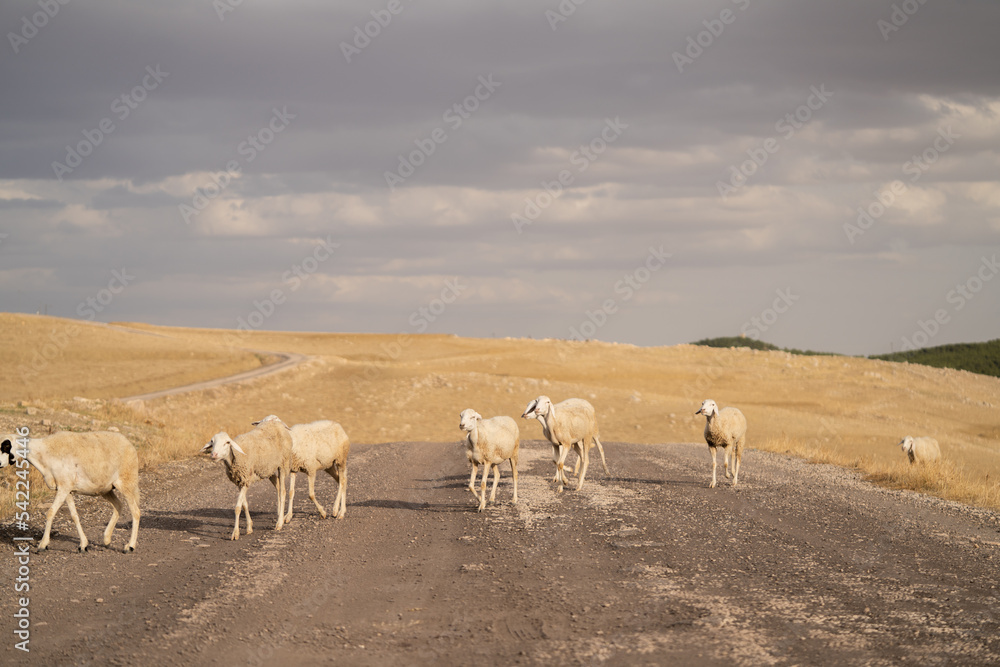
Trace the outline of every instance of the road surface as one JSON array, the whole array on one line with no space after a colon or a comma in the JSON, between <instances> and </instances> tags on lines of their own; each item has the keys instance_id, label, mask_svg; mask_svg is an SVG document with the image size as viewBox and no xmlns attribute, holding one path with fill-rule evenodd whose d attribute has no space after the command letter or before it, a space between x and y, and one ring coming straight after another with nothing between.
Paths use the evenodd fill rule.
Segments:
<instances>
[{"instance_id":1,"label":"road surface","mask_svg":"<svg viewBox=\"0 0 1000 667\"><path fill-rule=\"evenodd\" d=\"M136 553L122 554L130 518L121 519L110 549L100 545L101 528L109 515L105 501L80 498L78 504L93 550L81 555L68 513L60 511L50 551L30 557L30 655L14 649L14 582L17 575L11 525L0 530L0 573L5 581L2 664L289 665L611 664L760 665L1000 664L1000 605L997 598L1000 516L907 492L887 491L862 482L850 471L756 451L746 453L739 486L709 489L710 459L705 445L605 443L611 477L593 465L583 491L554 492L549 445L535 441L522 444L519 504L512 506L509 468L498 489L497 504L476 513L463 448L456 443L392 443L354 446L349 463L348 506L344 520L320 519L300 476L294 521L274 532L275 491L265 481L253 486L248 497L256 531L230 542L236 491L219 465L202 458L176 462L142 475L142 518ZM321 503L332 506L335 483L323 474L316 486ZM35 507L32 534L39 538L44 508Z\"/></svg>"}]
</instances>

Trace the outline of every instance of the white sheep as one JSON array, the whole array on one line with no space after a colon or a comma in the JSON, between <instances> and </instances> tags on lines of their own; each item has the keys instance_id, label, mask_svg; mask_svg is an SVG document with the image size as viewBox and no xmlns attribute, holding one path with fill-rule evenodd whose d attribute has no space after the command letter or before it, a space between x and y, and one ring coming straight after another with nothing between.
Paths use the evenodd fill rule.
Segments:
<instances>
[{"instance_id":1,"label":"white sheep","mask_svg":"<svg viewBox=\"0 0 1000 667\"><path fill-rule=\"evenodd\" d=\"M906 453L911 464L922 463L930 463L940 461L941 455L939 445L936 439L929 437L919 437L915 438L908 435L903 438L899 445L903 452Z\"/></svg>"},{"instance_id":2,"label":"white sheep","mask_svg":"<svg viewBox=\"0 0 1000 667\"><path fill-rule=\"evenodd\" d=\"M609 474L602 445L600 441L595 411L592 405L584 399L574 398L567 399L557 404L552 404L550 398L544 395L530 401L521 418L537 418L542 425L544 435L553 444L556 473L552 481L558 482L558 492L562 492L564 484L569 484L565 474L564 464L570 449L575 449L582 464L576 490L582 489L589 464L589 450L596 444L601 456L604 472Z\"/></svg>"},{"instance_id":3,"label":"white sheep","mask_svg":"<svg viewBox=\"0 0 1000 667\"><path fill-rule=\"evenodd\" d=\"M705 400L700 408L695 414L702 414L706 416L707 421L704 431L704 436L712 453L712 481L709 488L715 488L717 484L716 477L717 462L716 448L721 446L724 450L725 477L730 478L729 465L729 447L733 446L733 486L736 486L747 427L747 423L744 415L739 409L731 407L724 408L720 411L713 400Z\"/></svg>"},{"instance_id":4,"label":"white sheep","mask_svg":"<svg viewBox=\"0 0 1000 667\"><path fill-rule=\"evenodd\" d=\"M241 510L246 512L246 535L253 533L252 522L246 498L248 486L258 480L269 479L278 493L276 530L281 530L284 519L285 488L291 462L292 440L289 428L276 417L263 420L256 428L233 439L225 432L218 433L202 448L201 452L210 453L213 461L222 461L225 465L227 476L239 489L235 510L235 525L231 536L231 540L238 540L240 535L239 522Z\"/></svg>"},{"instance_id":5,"label":"white sheep","mask_svg":"<svg viewBox=\"0 0 1000 667\"><path fill-rule=\"evenodd\" d=\"M72 493L102 497L112 505L113 513L103 535L103 545L108 546L122 509L121 503L114 492L115 488L123 495L132 515L131 536L123 551L129 553L135 550L140 519L139 498L139 468L137 451L130 441L120 433L108 431L83 433L66 431L28 440L26 458L42 475L47 486L55 491L55 497L47 513L44 534L36 550L43 551L48 547L54 516L65 501L80 537L79 552L87 551L88 541L81 525ZM24 455L16 435L4 436L0 445L0 467L13 464Z\"/></svg>"},{"instance_id":6,"label":"white sheep","mask_svg":"<svg viewBox=\"0 0 1000 667\"><path fill-rule=\"evenodd\" d=\"M513 478L513 494L512 503L516 504L518 500L517 484L518 480L517 466L519 454L519 430L515 421L508 416L499 416L484 420L480 414L470 408L460 412L460 429L467 432L466 440L467 456L472 467L469 488L479 502L478 511L482 512L486 505L486 487L491 468L495 476L489 502L495 502L495 495L500 476L499 463L510 460ZM484 466L480 494L475 489L476 477L479 463Z\"/></svg>"},{"instance_id":7,"label":"white sheep","mask_svg":"<svg viewBox=\"0 0 1000 667\"><path fill-rule=\"evenodd\" d=\"M343 518L346 512L347 460L350 449L350 443L346 433L340 424L329 420L320 420L315 422L293 425L290 430L292 441L292 455L290 470L288 508L285 517L285 523L292 521L296 472L307 472L309 496L313 501L323 519L327 517L325 509L316 499L314 487L317 470L324 470L338 482L338 490L332 511L335 518ZM280 420L272 415L263 420Z\"/></svg>"}]
</instances>

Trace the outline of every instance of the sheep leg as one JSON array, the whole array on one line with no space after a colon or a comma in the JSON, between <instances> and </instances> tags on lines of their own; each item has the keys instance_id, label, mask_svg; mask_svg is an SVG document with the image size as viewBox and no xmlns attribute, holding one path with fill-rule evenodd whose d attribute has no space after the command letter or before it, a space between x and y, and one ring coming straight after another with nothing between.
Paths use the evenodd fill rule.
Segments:
<instances>
[{"instance_id":1,"label":"sheep leg","mask_svg":"<svg viewBox=\"0 0 1000 667\"><path fill-rule=\"evenodd\" d=\"M289 487L289 494L287 511L285 515L285 523L292 521L294 492L296 473L291 471L288 485Z\"/></svg>"},{"instance_id":2,"label":"sheep leg","mask_svg":"<svg viewBox=\"0 0 1000 667\"><path fill-rule=\"evenodd\" d=\"M472 468L470 480L468 488L473 494L476 498L478 503L479 499L479 495L476 490L476 479L478 472L478 466L476 463L472 463Z\"/></svg>"},{"instance_id":3,"label":"sheep leg","mask_svg":"<svg viewBox=\"0 0 1000 667\"><path fill-rule=\"evenodd\" d=\"M566 458L571 448L569 447L560 447L560 457L557 463L557 472L559 476L559 484L557 490L560 494L563 490L564 484L568 486L569 482L567 478L566 479L564 464Z\"/></svg>"},{"instance_id":4,"label":"sheep leg","mask_svg":"<svg viewBox=\"0 0 1000 667\"><path fill-rule=\"evenodd\" d=\"M320 504L316 498L314 487L315 481L316 471L310 471L308 474L308 485L309 495L317 508L322 518L326 519L327 515L324 507ZM289 505L289 516L291 513L291 508ZM339 489L338 491L338 497L339 495Z\"/></svg>"},{"instance_id":5,"label":"sheep leg","mask_svg":"<svg viewBox=\"0 0 1000 667\"><path fill-rule=\"evenodd\" d=\"M334 514L335 518L339 519L343 518L346 512L346 498L347 472L346 460L344 464L340 469L338 479L339 485L338 492L339 506L339 510L337 510L337 506L335 501L335 509Z\"/></svg>"},{"instance_id":6,"label":"sheep leg","mask_svg":"<svg viewBox=\"0 0 1000 667\"><path fill-rule=\"evenodd\" d=\"M717 461L716 447L710 447L711 452L712 456L712 480L709 488L715 488L717 483L716 477Z\"/></svg>"},{"instance_id":7,"label":"sheep leg","mask_svg":"<svg viewBox=\"0 0 1000 667\"><path fill-rule=\"evenodd\" d=\"M81 540L79 548L79 552L82 553L86 552L88 547L88 541L81 525L72 495L70 493L66 498L66 503L69 509L72 518L76 527Z\"/></svg>"},{"instance_id":8,"label":"sheep leg","mask_svg":"<svg viewBox=\"0 0 1000 667\"><path fill-rule=\"evenodd\" d=\"M499 467L496 463L492 465L493 475L493 483L490 498L490 503L495 503L495 497L496 491L500 477L500 472Z\"/></svg>"},{"instance_id":9,"label":"sheep leg","mask_svg":"<svg viewBox=\"0 0 1000 667\"><path fill-rule=\"evenodd\" d=\"M582 488L589 465L589 451L590 447L584 442L582 441L576 445L578 448L578 453L583 463L581 473L578 479L578 483L576 489L578 491Z\"/></svg>"},{"instance_id":10,"label":"sheep leg","mask_svg":"<svg viewBox=\"0 0 1000 667\"><path fill-rule=\"evenodd\" d=\"M593 437L593 441L596 445L599 451L601 458L602 466L604 471L606 475L610 475L609 470L606 464L605 456L603 448L599 439L596 435Z\"/></svg>"},{"instance_id":11,"label":"sheep leg","mask_svg":"<svg viewBox=\"0 0 1000 667\"><path fill-rule=\"evenodd\" d=\"M141 513L139 506L139 491L137 483L132 488L126 489L121 489L132 516L132 525L130 539L124 548L122 553L128 553L135 550L137 543L137 537Z\"/></svg>"},{"instance_id":12,"label":"sheep leg","mask_svg":"<svg viewBox=\"0 0 1000 667\"><path fill-rule=\"evenodd\" d=\"M105 547L110 544L113 531L121 514L122 506L119 500L112 489L101 496L113 506L113 512L103 536L103 543Z\"/></svg>"},{"instance_id":13,"label":"sheep leg","mask_svg":"<svg viewBox=\"0 0 1000 667\"><path fill-rule=\"evenodd\" d=\"M728 446L723 447L724 455L724 462L725 476L727 479L732 477L729 468L729 464L730 450ZM735 462L735 455L734 460Z\"/></svg>"},{"instance_id":14,"label":"sheep leg","mask_svg":"<svg viewBox=\"0 0 1000 667\"><path fill-rule=\"evenodd\" d=\"M52 504L46 515L46 523L43 537L37 548L38 553L47 549L50 539L51 529L54 517L57 511L69 496L70 492L61 487L57 487L57 491ZM83 546L86 547L86 539L83 535Z\"/></svg>"},{"instance_id":15,"label":"sheep leg","mask_svg":"<svg viewBox=\"0 0 1000 667\"><path fill-rule=\"evenodd\" d=\"M738 477L741 460L742 449L743 445L743 440L740 440L736 445L734 449L733 458L734 465L733 486L735 487L738 481Z\"/></svg>"},{"instance_id":16,"label":"sheep leg","mask_svg":"<svg viewBox=\"0 0 1000 667\"><path fill-rule=\"evenodd\" d=\"M278 495L277 520L275 530L280 531L284 523L285 480L285 476L284 471L280 470L269 478L275 488Z\"/></svg>"},{"instance_id":17,"label":"sheep leg","mask_svg":"<svg viewBox=\"0 0 1000 667\"><path fill-rule=\"evenodd\" d=\"M510 459L511 469L512 467L513 485L513 493L512 504L516 504L518 501L518 482L517 461L516 456Z\"/></svg>"},{"instance_id":18,"label":"sheep leg","mask_svg":"<svg viewBox=\"0 0 1000 667\"><path fill-rule=\"evenodd\" d=\"M278 524L276 527L277 531L283 524L284 514L289 472L290 472L289 468L284 468L279 471L278 508Z\"/></svg>"},{"instance_id":19,"label":"sheep leg","mask_svg":"<svg viewBox=\"0 0 1000 667\"><path fill-rule=\"evenodd\" d=\"M561 446L553 443L553 460L556 465L556 473L552 481L555 482L561 482L561 478L559 468L559 463L561 452Z\"/></svg>"},{"instance_id":20,"label":"sheep leg","mask_svg":"<svg viewBox=\"0 0 1000 667\"><path fill-rule=\"evenodd\" d=\"M246 499L247 486L240 487L235 507L235 524L230 539L233 540L238 540L240 536L239 522L241 512L246 504ZM252 533L252 523L250 519L250 515L247 506L246 518L247 516L247 534Z\"/></svg>"},{"instance_id":21,"label":"sheep leg","mask_svg":"<svg viewBox=\"0 0 1000 667\"><path fill-rule=\"evenodd\" d=\"M483 474L481 480L481 494L479 497L479 501L478 511L481 512L485 509L486 503L486 488L490 470L490 464L484 460L483 466L484 466Z\"/></svg>"}]
</instances>

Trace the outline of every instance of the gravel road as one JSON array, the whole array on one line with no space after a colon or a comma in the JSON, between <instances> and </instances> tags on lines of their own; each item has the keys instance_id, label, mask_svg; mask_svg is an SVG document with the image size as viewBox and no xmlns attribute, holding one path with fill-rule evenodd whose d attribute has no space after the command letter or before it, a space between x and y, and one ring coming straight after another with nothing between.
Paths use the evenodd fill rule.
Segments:
<instances>
[{"instance_id":1,"label":"gravel road","mask_svg":"<svg viewBox=\"0 0 1000 667\"><path fill-rule=\"evenodd\" d=\"M50 552L30 556L30 655L15 649L12 632L17 568L10 525L0 530L0 572L9 587L3 597L3 664L216 664L220 665L583 664L790 665L997 664L1000 660L997 564L1000 560L1000 515L906 492L891 492L861 482L853 472L757 451L746 452L739 487L707 488L711 462L705 445L605 443L611 476L593 464L584 490L554 493L549 445L523 442L518 505L512 505L509 468L497 492L498 502L479 515L467 489L468 467L458 438L454 443L396 443L354 446L349 464L348 507L344 520L320 519L300 480L294 522L274 532L274 489L263 481L248 494L256 531L234 543L229 540L236 492L219 465L200 458L165 465L142 476L143 515L136 554L121 554L130 519L122 518L109 549L99 544L107 503L81 498L77 504L93 547L89 554L76 554L76 534L65 508L58 516ZM336 483L326 476L316 482L319 499L330 507ZM39 538L44 508L36 507L31 520Z\"/></svg>"}]
</instances>

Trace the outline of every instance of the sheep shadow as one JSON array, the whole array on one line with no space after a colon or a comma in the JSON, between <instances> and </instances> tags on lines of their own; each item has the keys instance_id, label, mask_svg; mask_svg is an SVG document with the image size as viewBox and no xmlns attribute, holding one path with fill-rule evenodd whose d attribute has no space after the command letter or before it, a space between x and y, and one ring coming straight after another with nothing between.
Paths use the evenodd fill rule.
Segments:
<instances>
[{"instance_id":1,"label":"sheep shadow","mask_svg":"<svg viewBox=\"0 0 1000 667\"><path fill-rule=\"evenodd\" d=\"M468 480L470 473L468 472L463 474L444 476L436 478L420 479L415 481L429 483L445 481L455 481Z\"/></svg>"},{"instance_id":2,"label":"sheep shadow","mask_svg":"<svg viewBox=\"0 0 1000 667\"><path fill-rule=\"evenodd\" d=\"M46 553L50 552L59 553L77 553L80 541L79 536L72 524L68 530L58 528L54 525L50 533L50 538ZM104 524L102 524L100 531L95 538L88 526L84 524L84 530L88 538L88 553L92 554L98 551L121 552L121 545L115 541L118 533L113 537L111 545L105 546L102 540ZM27 543L32 554L37 553L37 547L44 534L44 530L40 528L30 528L27 533L19 532L15 535L20 538L31 537L32 541ZM0 530L0 544L9 545L16 550L23 547L24 541L15 541L13 534ZM126 531L130 529L130 524L126 524ZM65 549L60 547L66 545Z\"/></svg>"},{"instance_id":3,"label":"sheep shadow","mask_svg":"<svg viewBox=\"0 0 1000 667\"><path fill-rule=\"evenodd\" d=\"M234 517L234 509L228 508L206 507L175 512L152 510L143 513L140 528L140 540L143 529L148 528L212 539L221 537L226 538L232 530ZM255 534L262 529L266 530L273 529L276 513L274 508L255 510L251 508ZM241 535L245 535L245 514L241 514L240 524L241 528ZM147 527L147 515L152 519ZM265 519L263 524L258 524L261 518Z\"/></svg>"},{"instance_id":4,"label":"sheep shadow","mask_svg":"<svg viewBox=\"0 0 1000 667\"><path fill-rule=\"evenodd\" d=\"M646 478L624 477L610 477L606 480L611 481L624 483L643 484L659 486L666 486L689 487L699 486L698 483L692 480L681 480Z\"/></svg>"},{"instance_id":5,"label":"sheep shadow","mask_svg":"<svg viewBox=\"0 0 1000 667\"><path fill-rule=\"evenodd\" d=\"M455 482L437 485L430 488L437 489L464 489L468 487L468 478L466 478L461 482Z\"/></svg>"},{"instance_id":6,"label":"sheep shadow","mask_svg":"<svg viewBox=\"0 0 1000 667\"><path fill-rule=\"evenodd\" d=\"M708 488L710 477L705 480L696 480L690 479L686 480L672 479L664 479L659 481L655 480L649 480L648 483L654 484L665 487L690 488Z\"/></svg>"},{"instance_id":7,"label":"sheep shadow","mask_svg":"<svg viewBox=\"0 0 1000 667\"><path fill-rule=\"evenodd\" d=\"M140 532L147 529L184 533L203 537L216 535L222 528L232 523L234 510L222 508L200 508L179 512L156 510L147 510L143 512L140 524ZM218 519L218 521L208 521L202 519Z\"/></svg>"},{"instance_id":8,"label":"sheep shadow","mask_svg":"<svg viewBox=\"0 0 1000 667\"><path fill-rule=\"evenodd\" d=\"M401 509L415 511L422 511L444 513L452 513L463 510L467 506L451 503L441 503L413 502L400 500L386 499L375 499L350 504L360 507L367 507L383 509Z\"/></svg>"}]
</instances>

